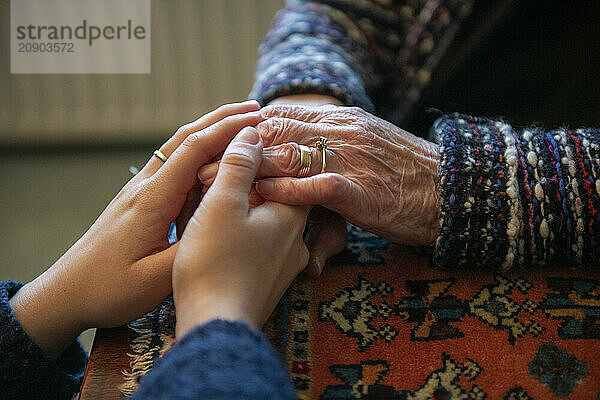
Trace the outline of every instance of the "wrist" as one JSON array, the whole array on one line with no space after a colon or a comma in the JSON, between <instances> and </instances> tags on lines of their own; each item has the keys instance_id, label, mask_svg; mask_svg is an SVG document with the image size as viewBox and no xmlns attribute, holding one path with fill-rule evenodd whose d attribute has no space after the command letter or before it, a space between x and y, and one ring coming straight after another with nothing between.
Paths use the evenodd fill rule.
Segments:
<instances>
[{"instance_id":1,"label":"wrist","mask_svg":"<svg viewBox=\"0 0 600 400\"><path fill-rule=\"evenodd\" d=\"M49 281L45 273L31 282L23 286L9 301L12 311L22 328L32 341L50 358L57 359L64 351L86 328L80 318L82 312L74 306L74 302L70 298L71 292L65 287L61 287L55 282Z\"/></svg>"},{"instance_id":2,"label":"wrist","mask_svg":"<svg viewBox=\"0 0 600 400\"><path fill-rule=\"evenodd\" d=\"M408 149L409 154L405 157L395 157L391 168L401 176L404 171L409 171L411 178L405 179L406 185L398 193L398 202L395 207L399 212L396 221L405 221L406 223L391 224L389 239L395 242L415 246L427 246L435 244L439 234L439 225L441 205L440 200L439 147L434 143L415 136L398 128L399 136L405 140L401 144ZM406 159L411 160L412 167L407 167ZM413 210L407 213L403 210Z\"/></svg>"},{"instance_id":3,"label":"wrist","mask_svg":"<svg viewBox=\"0 0 600 400\"><path fill-rule=\"evenodd\" d=\"M428 154L432 164L430 168L431 179L432 185L430 189L432 194L432 198L427 213L430 217L429 221L430 231L429 239L426 244L434 245L439 235L440 229L441 197L441 188L439 168L440 161L439 146L433 142L425 141L429 149Z\"/></svg>"},{"instance_id":4,"label":"wrist","mask_svg":"<svg viewBox=\"0 0 600 400\"><path fill-rule=\"evenodd\" d=\"M215 290L203 291L199 291L196 293L177 293L175 288L174 295L174 300L176 312L176 337L181 338L196 326L204 324L212 320L219 319L244 322L252 328L259 329L259 324L248 308L249 302L233 296L233 291L222 294L216 294Z\"/></svg>"}]
</instances>

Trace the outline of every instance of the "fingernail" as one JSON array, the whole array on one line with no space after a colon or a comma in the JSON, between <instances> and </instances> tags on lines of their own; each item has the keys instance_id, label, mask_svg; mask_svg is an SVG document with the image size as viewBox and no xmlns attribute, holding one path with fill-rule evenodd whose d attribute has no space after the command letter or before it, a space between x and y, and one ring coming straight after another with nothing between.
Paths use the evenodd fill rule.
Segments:
<instances>
[{"instance_id":1,"label":"fingernail","mask_svg":"<svg viewBox=\"0 0 600 400\"><path fill-rule=\"evenodd\" d=\"M268 195L274 192L274 184L272 181L266 180L262 180L264 181L259 181L256 186L257 191L262 195Z\"/></svg>"},{"instance_id":2,"label":"fingernail","mask_svg":"<svg viewBox=\"0 0 600 400\"><path fill-rule=\"evenodd\" d=\"M198 179L202 182L206 181L210 176L211 175L208 170L207 168L202 168L198 171L197 175Z\"/></svg>"},{"instance_id":3,"label":"fingernail","mask_svg":"<svg viewBox=\"0 0 600 400\"><path fill-rule=\"evenodd\" d=\"M259 141L259 137L258 133L256 129L251 127L245 127L238 135L237 140L241 141L246 143L256 145Z\"/></svg>"}]
</instances>

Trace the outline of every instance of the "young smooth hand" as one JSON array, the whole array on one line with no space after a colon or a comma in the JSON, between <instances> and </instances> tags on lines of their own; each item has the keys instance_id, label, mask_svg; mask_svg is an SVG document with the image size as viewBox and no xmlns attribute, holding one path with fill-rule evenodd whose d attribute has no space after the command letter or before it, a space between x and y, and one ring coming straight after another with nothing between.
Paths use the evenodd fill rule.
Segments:
<instances>
[{"instance_id":1,"label":"young smooth hand","mask_svg":"<svg viewBox=\"0 0 600 400\"><path fill-rule=\"evenodd\" d=\"M91 227L51 268L19 290L11 300L13 312L32 340L49 356L57 358L79 333L90 327L116 327L135 319L154 308L171 290L172 265L179 245L169 246L167 235L171 222L177 220L181 230L189 217L189 210L195 210L199 202L197 172L200 167L210 162L216 155L221 153L240 130L247 126L254 126L263 120L259 113L259 104L253 100L245 103L225 105L193 122L180 128L159 150L169 158L164 164L158 157L152 157L140 172L128 182Z\"/></svg>"},{"instance_id":2,"label":"young smooth hand","mask_svg":"<svg viewBox=\"0 0 600 400\"><path fill-rule=\"evenodd\" d=\"M176 308L176 336L181 337L195 326L216 318L243 321L256 329L262 326L291 282L306 265L309 254L302 238L310 206L290 206L268 201L253 208L249 208L249 194L255 177L263 158L262 141L255 128L246 126L229 145L222 158L217 176L188 223L181 239L173 269L173 289Z\"/></svg>"}]
</instances>

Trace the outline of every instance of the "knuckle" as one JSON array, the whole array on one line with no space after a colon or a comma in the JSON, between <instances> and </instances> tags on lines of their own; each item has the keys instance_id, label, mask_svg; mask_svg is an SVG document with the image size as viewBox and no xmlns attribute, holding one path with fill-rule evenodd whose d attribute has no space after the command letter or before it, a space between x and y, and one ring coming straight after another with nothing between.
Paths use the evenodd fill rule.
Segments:
<instances>
[{"instance_id":1,"label":"knuckle","mask_svg":"<svg viewBox=\"0 0 600 400\"><path fill-rule=\"evenodd\" d=\"M347 112L352 115L356 116L360 116L364 114L364 110L361 108L356 106L346 107L346 112Z\"/></svg>"},{"instance_id":2,"label":"knuckle","mask_svg":"<svg viewBox=\"0 0 600 400\"><path fill-rule=\"evenodd\" d=\"M148 191L147 183L143 183L130 188L123 194L122 198L123 204L126 210L132 210L141 209L145 208L148 204Z\"/></svg>"},{"instance_id":3,"label":"knuckle","mask_svg":"<svg viewBox=\"0 0 600 400\"><path fill-rule=\"evenodd\" d=\"M179 136L188 132L191 127L193 123L187 123L183 125L182 125L176 130L175 135Z\"/></svg>"},{"instance_id":4,"label":"knuckle","mask_svg":"<svg viewBox=\"0 0 600 400\"><path fill-rule=\"evenodd\" d=\"M358 122L357 122L344 128L346 135L353 137L361 137L366 131L366 129L362 123Z\"/></svg>"},{"instance_id":5,"label":"knuckle","mask_svg":"<svg viewBox=\"0 0 600 400\"><path fill-rule=\"evenodd\" d=\"M192 148L198 145L204 135L203 135L202 131L198 131L200 132L194 132L190 134L186 137L182 143L183 148Z\"/></svg>"},{"instance_id":6,"label":"knuckle","mask_svg":"<svg viewBox=\"0 0 600 400\"><path fill-rule=\"evenodd\" d=\"M270 119L260 122L256 125L256 128L259 133L263 139L264 140L268 138L270 128L269 123Z\"/></svg>"},{"instance_id":7,"label":"knuckle","mask_svg":"<svg viewBox=\"0 0 600 400\"><path fill-rule=\"evenodd\" d=\"M283 129L284 125L284 119L282 118L272 118L268 120L267 119L267 124L270 131L274 133L276 133L282 129Z\"/></svg>"},{"instance_id":8,"label":"knuckle","mask_svg":"<svg viewBox=\"0 0 600 400\"><path fill-rule=\"evenodd\" d=\"M344 177L340 175L334 174L335 175L330 175L325 178L322 185L320 185L320 191L321 197L325 202L332 203L338 202L342 200L345 196L346 186L347 183Z\"/></svg>"},{"instance_id":9,"label":"knuckle","mask_svg":"<svg viewBox=\"0 0 600 400\"><path fill-rule=\"evenodd\" d=\"M299 166L300 153L300 149L298 143L289 143L282 145L280 151L280 155L278 158L279 162L279 166L284 173L289 174L293 174L295 175Z\"/></svg>"},{"instance_id":10,"label":"knuckle","mask_svg":"<svg viewBox=\"0 0 600 400\"><path fill-rule=\"evenodd\" d=\"M275 114L276 114L278 110L277 105L267 105L261 108L261 115L265 116L266 117L271 117Z\"/></svg>"},{"instance_id":11,"label":"knuckle","mask_svg":"<svg viewBox=\"0 0 600 400\"><path fill-rule=\"evenodd\" d=\"M346 128L346 137L352 138L359 143L370 145L375 141L375 136L370 130L367 123L363 121L357 121L350 126Z\"/></svg>"},{"instance_id":12,"label":"knuckle","mask_svg":"<svg viewBox=\"0 0 600 400\"><path fill-rule=\"evenodd\" d=\"M263 139L264 143L273 143L278 135L279 130L281 129L282 123L282 119L275 117L269 119L258 124L257 128Z\"/></svg>"},{"instance_id":13,"label":"knuckle","mask_svg":"<svg viewBox=\"0 0 600 400\"><path fill-rule=\"evenodd\" d=\"M268 111L269 115L276 115L282 117L287 117L296 116L302 113L304 110L302 106L291 104L280 104L276 105L272 105Z\"/></svg>"},{"instance_id":14,"label":"knuckle","mask_svg":"<svg viewBox=\"0 0 600 400\"><path fill-rule=\"evenodd\" d=\"M349 134L359 138L364 137L368 137L369 135L369 131L365 125L364 123L360 122L355 124L348 128Z\"/></svg>"},{"instance_id":15,"label":"knuckle","mask_svg":"<svg viewBox=\"0 0 600 400\"><path fill-rule=\"evenodd\" d=\"M241 149L233 149L226 154L221 161L221 165L224 165L236 168L245 169L252 169L254 166L254 162L252 158L245 152Z\"/></svg>"}]
</instances>

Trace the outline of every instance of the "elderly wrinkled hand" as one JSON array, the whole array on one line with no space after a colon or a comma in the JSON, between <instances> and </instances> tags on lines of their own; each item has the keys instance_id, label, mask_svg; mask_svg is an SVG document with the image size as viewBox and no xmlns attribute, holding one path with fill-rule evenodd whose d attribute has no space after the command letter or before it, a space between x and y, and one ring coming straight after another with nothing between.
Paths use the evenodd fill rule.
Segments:
<instances>
[{"instance_id":1,"label":"elderly wrinkled hand","mask_svg":"<svg viewBox=\"0 0 600 400\"><path fill-rule=\"evenodd\" d=\"M439 201L438 150L437 145L415 136L358 108L333 106L309 107L290 105L276 105L263 108L260 114L267 119L257 126L265 145L263 160L258 176L257 192L266 199L289 204L318 204L338 213L355 225L400 244L419 245L432 244L438 235L439 227ZM305 177L298 178L300 167L300 145L310 146L311 150L311 167ZM314 146L322 136L328 139L325 153L327 167L322 174L322 152ZM204 183L209 183L215 172L213 166L200 171Z\"/></svg>"}]
</instances>

